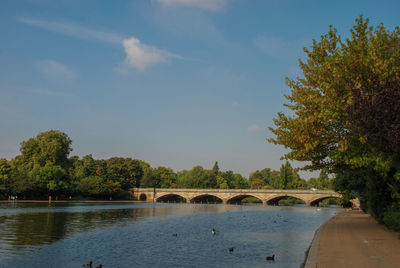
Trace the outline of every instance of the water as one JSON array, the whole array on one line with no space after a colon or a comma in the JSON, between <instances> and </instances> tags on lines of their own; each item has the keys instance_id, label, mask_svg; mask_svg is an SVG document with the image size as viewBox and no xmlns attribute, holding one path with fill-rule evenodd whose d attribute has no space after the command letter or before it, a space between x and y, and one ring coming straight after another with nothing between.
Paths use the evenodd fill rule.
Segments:
<instances>
[{"instance_id":1,"label":"water","mask_svg":"<svg viewBox=\"0 0 400 268\"><path fill-rule=\"evenodd\" d=\"M316 229L339 210L332 208L288 207L182 204L120 204L54 203L50 205L43 203L20 203L16 204L2 203L0 207L0 267L79 267L93 259L95 268L100 262L105 267L256 267L299 267L312 240ZM265 257L273 254L277 257L274 262L266 261ZM211 234L213 227L219 231L216 236ZM229 252L229 247L234 247L234 252Z\"/></svg>"}]
</instances>

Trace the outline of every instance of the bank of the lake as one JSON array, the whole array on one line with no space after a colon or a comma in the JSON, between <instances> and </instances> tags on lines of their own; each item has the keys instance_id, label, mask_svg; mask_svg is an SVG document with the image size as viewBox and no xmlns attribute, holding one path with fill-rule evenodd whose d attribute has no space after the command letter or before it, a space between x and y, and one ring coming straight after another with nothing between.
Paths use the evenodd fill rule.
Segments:
<instances>
[{"instance_id":1,"label":"bank of the lake","mask_svg":"<svg viewBox=\"0 0 400 268\"><path fill-rule=\"evenodd\" d=\"M305 267L307 268L324 267L328 268L353 267L373 268L390 267L399 267L400 261L400 238L399 233L390 231L385 227L379 224L369 215L359 210L347 210L331 218L320 227L315 236L308 254Z\"/></svg>"}]
</instances>

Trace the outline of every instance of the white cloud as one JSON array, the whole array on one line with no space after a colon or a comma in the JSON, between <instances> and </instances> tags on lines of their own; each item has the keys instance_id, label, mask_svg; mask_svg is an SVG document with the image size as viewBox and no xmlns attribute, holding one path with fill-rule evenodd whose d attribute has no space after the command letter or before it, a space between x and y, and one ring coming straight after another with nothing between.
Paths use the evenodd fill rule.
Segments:
<instances>
[{"instance_id":1,"label":"white cloud","mask_svg":"<svg viewBox=\"0 0 400 268\"><path fill-rule=\"evenodd\" d=\"M44 60L36 63L37 69L47 77L51 79L67 81L71 81L75 80L76 76L75 72L74 72L69 68L65 65L56 61L52 60Z\"/></svg>"},{"instance_id":2,"label":"white cloud","mask_svg":"<svg viewBox=\"0 0 400 268\"><path fill-rule=\"evenodd\" d=\"M228 0L153 0L156 2L160 4L165 7L191 7L214 11L222 9L226 4L227 4Z\"/></svg>"},{"instance_id":3,"label":"white cloud","mask_svg":"<svg viewBox=\"0 0 400 268\"><path fill-rule=\"evenodd\" d=\"M152 65L168 61L169 58L176 58L183 59L183 57L168 52L163 50L161 50L155 47L146 45L142 43L137 38L132 37L123 40L123 45L126 53L126 57L125 62L128 67L133 67L142 71L145 70Z\"/></svg>"},{"instance_id":4,"label":"white cloud","mask_svg":"<svg viewBox=\"0 0 400 268\"><path fill-rule=\"evenodd\" d=\"M96 40L110 43L119 44L121 43L123 39L122 35L115 33L96 30L89 28L70 23L49 21L23 17L18 19L18 21L23 23L41 28L55 32L75 37L82 39Z\"/></svg>"},{"instance_id":5,"label":"white cloud","mask_svg":"<svg viewBox=\"0 0 400 268\"><path fill-rule=\"evenodd\" d=\"M188 59L176 54L171 53L165 50L161 50L153 46L147 45L143 43L138 39L134 37L124 38L121 34L117 33L100 31L70 23L64 23L28 18L17 18L20 22L37 27L70 36L82 39L99 41L109 43L121 45L123 46L126 54L125 63L125 68L120 69L121 72L125 72L127 67L132 67L143 71L152 65L159 63L166 62L172 58L179 59L194 60L196 59ZM74 74L66 66L54 61L48 61L40 63L40 68L42 72L52 76L66 77L73 78Z\"/></svg>"},{"instance_id":6,"label":"white cloud","mask_svg":"<svg viewBox=\"0 0 400 268\"><path fill-rule=\"evenodd\" d=\"M247 128L248 132L256 132L261 131L264 129L258 125L254 124L255 125L252 125Z\"/></svg>"}]
</instances>

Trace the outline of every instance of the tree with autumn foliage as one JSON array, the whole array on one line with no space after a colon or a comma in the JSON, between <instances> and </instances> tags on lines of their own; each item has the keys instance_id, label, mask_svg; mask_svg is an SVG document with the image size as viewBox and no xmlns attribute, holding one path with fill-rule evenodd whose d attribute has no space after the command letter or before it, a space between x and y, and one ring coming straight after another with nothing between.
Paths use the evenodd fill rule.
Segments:
<instances>
[{"instance_id":1,"label":"tree with autumn foliage","mask_svg":"<svg viewBox=\"0 0 400 268\"><path fill-rule=\"evenodd\" d=\"M287 114L281 113L274 120L275 128L269 128L275 135L269 142L283 145L291 150L285 155L286 159L311 162L304 169L316 170L324 168L337 175L335 184L336 190L359 197L365 210L395 229L400 229L400 157L400 30L398 26L392 31L385 28L383 24L373 27L369 26L369 20L360 16L350 31L352 36L343 41L334 28L330 27L328 34L321 36L319 41L314 40L310 49L304 48L307 58L305 62L299 61L304 76L293 80L287 78L287 84L291 89L291 94L286 96L289 102L286 107L293 111Z\"/></svg>"}]
</instances>

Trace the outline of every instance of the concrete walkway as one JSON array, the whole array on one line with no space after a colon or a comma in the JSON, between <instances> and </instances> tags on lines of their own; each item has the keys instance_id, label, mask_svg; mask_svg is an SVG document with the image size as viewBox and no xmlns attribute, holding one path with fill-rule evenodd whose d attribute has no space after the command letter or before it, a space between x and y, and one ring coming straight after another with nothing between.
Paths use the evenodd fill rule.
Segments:
<instances>
[{"instance_id":1,"label":"concrete walkway","mask_svg":"<svg viewBox=\"0 0 400 268\"><path fill-rule=\"evenodd\" d=\"M312 268L319 267L323 268L336 267L360 267L364 268L375 267L400 267L400 240L399 233L389 231L383 226L378 224L375 219L361 211L357 210L349 210L335 216L321 226L315 237L309 252L305 267Z\"/></svg>"}]
</instances>

